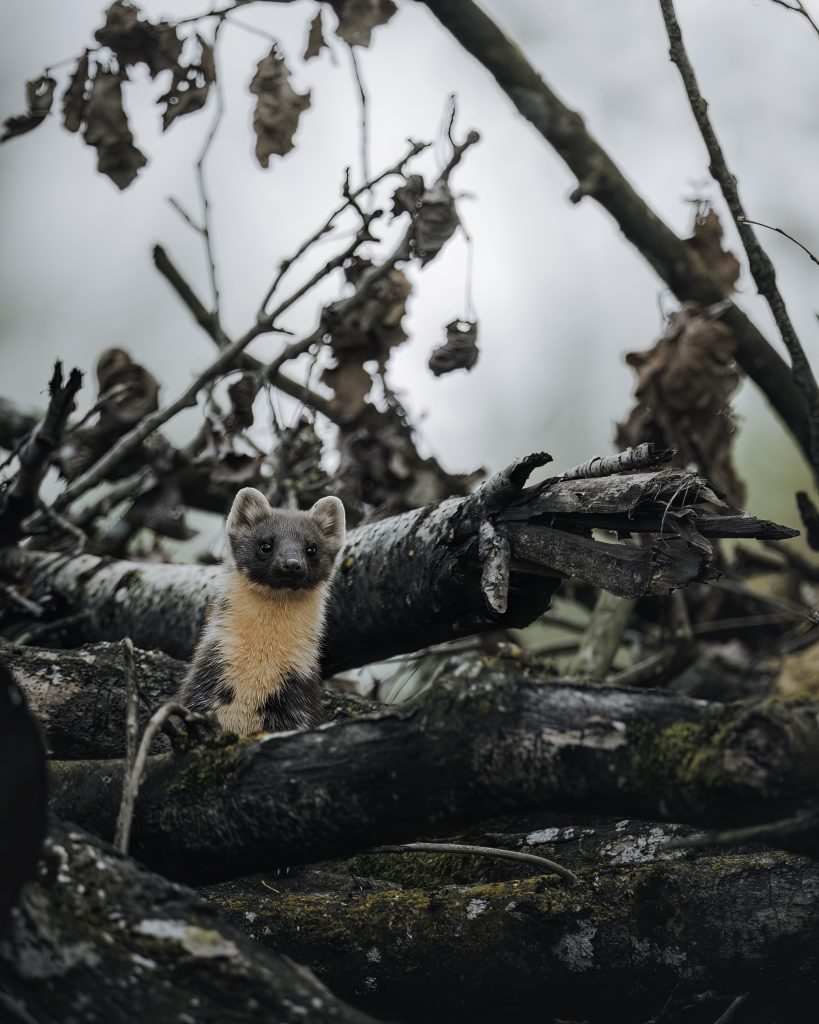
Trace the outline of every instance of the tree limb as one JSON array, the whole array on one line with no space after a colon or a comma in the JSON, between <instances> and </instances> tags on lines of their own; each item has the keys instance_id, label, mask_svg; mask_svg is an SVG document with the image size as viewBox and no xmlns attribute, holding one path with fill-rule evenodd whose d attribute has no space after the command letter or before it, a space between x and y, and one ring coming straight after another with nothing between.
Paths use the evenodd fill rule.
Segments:
<instances>
[{"instance_id":1,"label":"tree limb","mask_svg":"<svg viewBox=\"0 0 819 1024\"><path fill-rule=\"evenodd\" d=\"M626 238L637 248L680 300L694 300L706 306L726 298L723 291L710 276L701 262L650 208L595 139L587 131L580 116L565 105L529 63L522 52L472 0L425 0L426 5L468 52L487 68L521 113L549 143L577 177L579 184L572 197L575 202L587 194L599 202L615 219ZM789 367L739 307L730 302L722 318L737 338L736 360L758 385L810 461L811 439L807 407L802 393L795 383Z\"/></svg>"}]
</instances>

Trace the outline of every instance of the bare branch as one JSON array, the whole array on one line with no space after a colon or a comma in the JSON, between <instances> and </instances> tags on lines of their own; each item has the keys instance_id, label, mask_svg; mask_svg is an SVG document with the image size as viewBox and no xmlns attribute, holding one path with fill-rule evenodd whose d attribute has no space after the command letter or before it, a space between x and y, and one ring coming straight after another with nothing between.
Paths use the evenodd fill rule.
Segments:
<instances>
[{"instance_id":1,"label":"bare branch","mask_svg":"<svg viewBox=\"0 0 819 1024\"><path fill-rule=\"evenodd\" d=\"M795 244L806 253L813 262L819 265L819 260L809 249L796 239L781 228L773 226L743 217L745 223L771 230L785 237Z\"/></svg>"},{"instance_id":2,"label":"bare branch","mask_svg":"<svg viewBox=\"0 0 819 1024\"><path fill-rule=\"evenodd\" d=\"M573 885L578 884L578 878L573 872L554 861L538 855L499 848L456 843L413 842L404 844L380 846L366 852L377 853L400 853L413 852L436 853L448 853L464 855L483 856L512 860L534 865L545 872L557 874Z\"/></svg>"},{"instance_id":3,"label":"bare branch","mask_svg":"<svg viewBox=\"0 0 819 1024\"><path fill-rule=\"evenodd\" d=\"M789 11L802 15L811 26L818 36L819 34L819 24L816 23L804 6L801 0L794 0L793 4L788 3L787 0L770 0L775 4Z\"/></svg>"},{"instance_id":4,"label":"bare branch","mask_svg":"<svg viewBox=\"0 0 819 1024\"><path fill-rule=\"evenodd\" d=\"M819 482L819 389L806 355L792 324L786 306L776 283L773 264L759 242L747 217L739 195L736 178L728 168L724 154L708 114L708 105L699 88L695 73L685 49L679 24L676 18L673 0L659 0L670 45L670 58L679 70L693 114L709 154L711 174L718 183L736 225L749 261L750 270L758 290L768 303L791 359L793 377L807 403L811 461L815 477Z\"/></svg>"}]
</instances>

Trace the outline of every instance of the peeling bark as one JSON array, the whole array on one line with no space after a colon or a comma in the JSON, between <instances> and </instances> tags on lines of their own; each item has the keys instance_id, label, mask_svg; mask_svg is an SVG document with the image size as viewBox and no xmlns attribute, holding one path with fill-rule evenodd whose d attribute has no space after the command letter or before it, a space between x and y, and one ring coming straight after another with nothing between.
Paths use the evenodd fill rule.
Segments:
<instances>
[{"instance_id":1,"label":"peeling bark","mask_svg":"<svg viewBox=\"0 0 819 1024\"><path fill-rule=\"evenodd\" d=\"M798 857L770 853L692 858L585 869L577 887L565 888L550 875L465 887L336 893L275 892L287 879L245 879L201 890L215 907L264 946L307 963L340 995L377 1015L393 1015L399 1006L401 1021L457 1021L567 1018L609 1024L612 1020L641 1021L660 1010L674 986L692 984L697 992L712 991L728 1003L737 991L777 996L779 1013L813 1004L819 993L819 865Z\"/></svg>"},{"instance_id":2,"label":"peeling bark","mask_svg":"<svg viewBox=\"0 0 819 1024\"><path fill-rule=\"evenodd\" d=\"M560 579L571 573L625 596L661 593L713 575L709 544L698 528L701 518L709 536L757 535L787 537L795 531L748 517L714 514L713 504L721 504L703 479L680 471L647 472L591 479L551 480L524 490L518 463L467 498L452 499L356 529L347 534L330 600L323 669L328 674L472 633L527 625L547 608ZM41 602L49 598L61 615L83 609L88 615L75 629L77 642L131 637L136 647L158 647L175 657L191 656L220 574L217 567L112 562L89 555L70 556L16 549L0 550L0 574L14 582L23 582ZM491 572L491 592L487 592L479 541L481 526L488 522L509 539L511 564L505 612L492 606L502 584ZM591 527L608 525L619 530L660 534L656 546L633 549L590 540ZM532 457L520 463L528 473ZM484 559L494 550L491 544L484 549Z\"/></svg>"},{"instance_id":3,"label":"peeling bark","mask_svg":"<svg viewBox=\"0 0 819 1024\"><path fill-rule=\"evenodd\" d=\"M724 706L661 693L534 682L511 678L500 668L484 668L480 660L439 681L414 704L307 732L251 738L222 747L151 759L142 785L133 832L133 850L144 862L176 878L217 879L339 855L382 843L411 839L506 810L534 807L594 811L724 826L774 821L819 801L819 709L816 704L784 705L768 701L746 707ZM113 834L122 779L122 761L52 763L52 804L56 813L106 838ZM814 823L778 839L787 848L819 855L819 827Z\"/></svg>"},{"instance_id":4,"label":"peeling bark","mask_svg":"<svg viewBox=\"0 0 819 1024\"><path fill-rule=\"evenodd\" d=\"M60 824L53 825L40 861L37 878L26 885L12 913L8 932L0 941L0 1018L27 1024L127 1024L135 1020L172 1021L211 1021L226 1024L264 1020L284 1024L301 1024L305 1021L366 1024L371 1018L339 1001L306 969L269 952L220 918L216 911L193 892L149 872L92 837Z\"/></svg>"}]
</instances>

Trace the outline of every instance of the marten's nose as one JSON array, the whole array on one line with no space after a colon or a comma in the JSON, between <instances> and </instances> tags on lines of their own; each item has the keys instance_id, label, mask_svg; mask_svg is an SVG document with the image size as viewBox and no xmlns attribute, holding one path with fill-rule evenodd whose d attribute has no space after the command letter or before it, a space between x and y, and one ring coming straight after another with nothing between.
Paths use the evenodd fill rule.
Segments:
<instances>
[{"instance_id":1,"label":"marten's nose","mask_svg":"<svg viewBox=\"0 0 819 1024\"><path fill-rule=\"evenodd\" d=\"M294 576L304 574L304 568L303 563L298 559L293 558L289 559L285 559L282 564L282 569L286 574Z\"/></svg>"}]
</instances>

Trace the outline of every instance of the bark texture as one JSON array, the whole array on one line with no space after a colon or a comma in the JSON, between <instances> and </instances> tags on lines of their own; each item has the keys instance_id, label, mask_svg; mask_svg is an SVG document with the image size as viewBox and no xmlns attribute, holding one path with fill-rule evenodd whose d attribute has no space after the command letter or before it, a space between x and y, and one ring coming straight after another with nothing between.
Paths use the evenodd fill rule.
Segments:
<instances>
[{"instance_id":1,"label":"bark texture","mask_svg":"<svg viewBox=\"0 0 819 1024\"><path fill-rule=\"evenodd\" d=\"M267 951L225 921L195 893L155 875L78 830L55 823L46 842L36 879L27 884L12 914L8 931L0 940L0 1016L4 1020L42 1024L131 1024L135 1019L160 1022L199 1021L226 1024L264 1020L284 1024L301 1024L305 1021L364 1023L372 1019L340 1002L308 970Z\"/></svg>"},{"instance_id":2,"label":"bark texture","mask_svg":"<svg viewBox=\"0 0 819 1024\"><path fill-rule=\"evenodd\" d=\"M117 758L125 755L126 682L122 646L115 643L101 643L65 651L17 646L0 641L0 658L11 671L44 732L49 755L56 759L99 758ZM158 651L145 651L136 649L136 674L140 697L138 712L140 730L144 728L152 712L175 696L187 670L187 665ZM328 720L355 717L373 710L377 706L362 699L327 689L324 693L324 705ZM167 737L159 735L152 749L156 752L168 749Z\"/></svg>"},{"instance_id":3,"label":"bark texture","mask_svg":"<svg viewBox=\"0 0 819 1024\"><path fill-rule=\"evenodd\" d=\"M721 826L772 821L816 803L819 798L819 710L815 704L786 705L770 702L738 708L659 693L531 682L477 661L440 681L412 705L302 733L273 735L151 760L141 789L133 832L133 853L146 863L178 879L222 879L278 866L302 863L451 828L458 821L474 821L507 809L541 808L595 810ZM112 835L119 802L122 761L52 763L52 804L56 813L106 838ZM819 829L816 820L780 839L790 849L819 855Z\"/></svg>"},{"instance_id":4,"label":"bark texture","mask_svg":"<svg viewBox=\"0 0 819 1024\"><path fill-rule=\"evenodd\" d=\"M567 888L548 876L461 887L312 894L272 890L254 878L203 889L208 901L265 946L309 964L335 992L378 1015L399 1013L401 1021L475 1021L567 1018L592 1022L643 1021L661 1009L671 991L682 984L723 997L725 1007L736 992L778 994L780 1012L809 1005L819 993L819 864L784 854L758 853L586 868L577 887ZM270 879L268 885L278 889L285 880Z\"/></svg>"},{"instance_id":5,"label":"bark texture","mask_svg":"<svg viewBox=\"0 0 819 1024\"><path fill-rule=\"evenodd\" d=\"M533 488L522 488L529 471L549 458L534 455L496 476L469 498L452 499L355 529L347 535L330 599L323 668L325 675L471 633L526 625L548 608L553 593L565 575L574 575L626 597L662 593L716 575L708 536L792 537L794 531L750 517L712 511L721 503L702 478L679 471L645 472L591 479L549 480ZM174 657L190 657L220 575L217 567L137 563L14 549L0 550L0 573L63 615L83 610L86 614L72 631L77 642L131 637L136 647L158 647ZM628 548L591 539L592 527L661 535L653 547Z\"/></svg>"}]
</instances>

